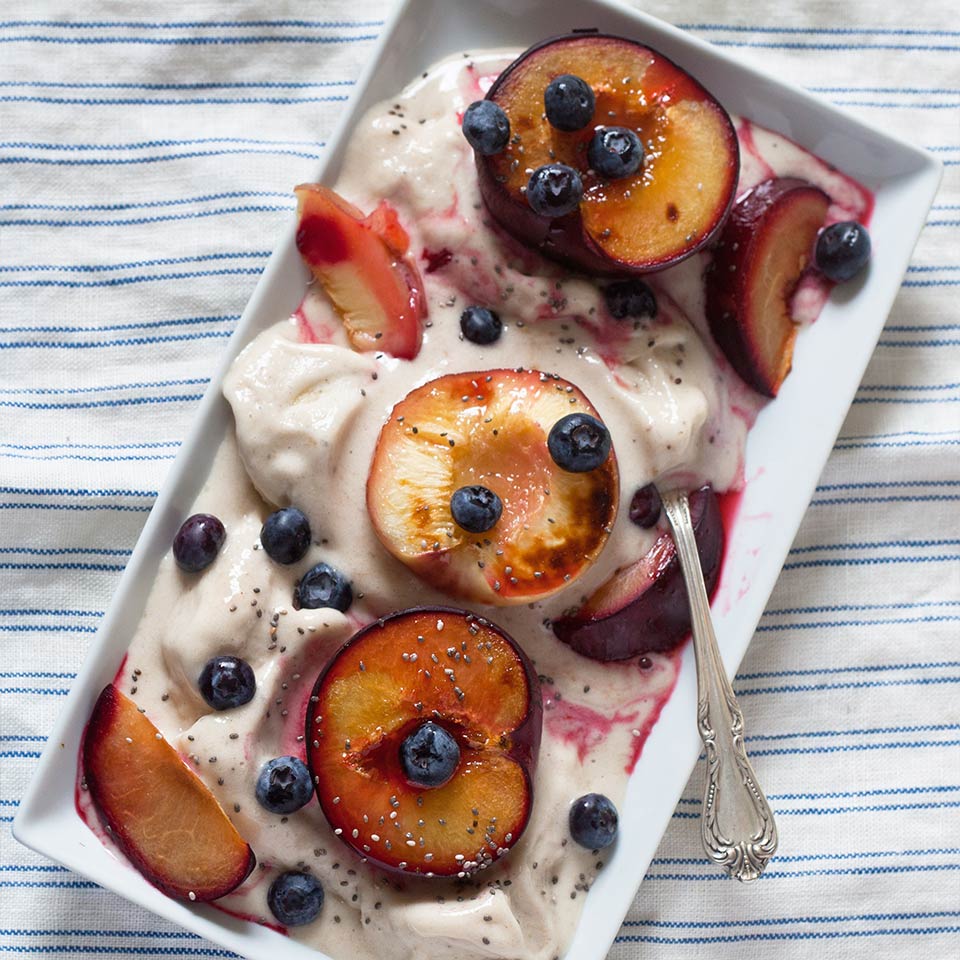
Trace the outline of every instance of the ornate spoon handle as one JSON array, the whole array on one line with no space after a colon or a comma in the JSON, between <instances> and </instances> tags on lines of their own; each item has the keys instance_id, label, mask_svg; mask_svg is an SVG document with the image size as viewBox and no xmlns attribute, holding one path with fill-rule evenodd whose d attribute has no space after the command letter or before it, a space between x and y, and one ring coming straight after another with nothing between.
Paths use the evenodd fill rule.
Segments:
<instances>
[{"instance_id":1,"label":"ornate spoon handle","mask_svg":"<svg viewBox=\"0 0 960 960\"><path fill-rule=\"evenodd\" d=\"M778 847L777 832L772 813L747 757L743 737L743 717L721 660L713 627L686 494L681 491L661 491L663 505L671 526L689 598L698 682L698 729L705 747L708 773L701 819L701 836L708 858L741 882L757 879Z\"/></svg>"}]
</instances>

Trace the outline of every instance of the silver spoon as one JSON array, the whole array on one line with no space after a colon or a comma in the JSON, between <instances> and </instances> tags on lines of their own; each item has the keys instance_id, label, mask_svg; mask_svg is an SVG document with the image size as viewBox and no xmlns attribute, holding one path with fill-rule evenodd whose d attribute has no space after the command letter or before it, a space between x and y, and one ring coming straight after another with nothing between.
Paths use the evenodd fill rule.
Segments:
<instances>
[{"instance_id":1,"label":"silver spoon","mask_svg":"<svg viewBox=\"0 0 960 960\"><path fill-rule=\"evenodd\" d=\"M701 836L707 857L741 882L752 881L758 878L777 849L778 838L772 812L756 778L746 753L743 736L743 717L721 659L714 631L686 493L679 490L660 490L663 507L670 523L689 598L697 674L698 696L698 730L706 750L707 776L701 819Z\"/></svg>"}]
</instances>

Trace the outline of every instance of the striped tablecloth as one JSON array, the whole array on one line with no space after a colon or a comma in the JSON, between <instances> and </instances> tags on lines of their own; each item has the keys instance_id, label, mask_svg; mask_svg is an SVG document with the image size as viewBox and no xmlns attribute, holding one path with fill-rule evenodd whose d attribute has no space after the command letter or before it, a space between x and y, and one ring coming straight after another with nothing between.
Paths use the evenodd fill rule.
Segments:
<instances>
[{"instance_id":1,"label":"striped tablecloth","mask_svg":"<svg viewBox=\"0 0 960 960\"><path fill-rule=\"evenodd\" d=\"M218 357L291 210L290 186L307 178L385 19L386 2L146 3L64 1L4 5L0 30L0 751L0 954L31 956L220 956L224 953L16 845L9 825L45 740ZM894 309L736 684L748 717L751 749L782 826L781 853L763 880L749 889L724 880L700 855L697 821L701 777L694 776L613 950L613 958L889 957L906 949L935 959L960 956L960 470L960 325L956 303L960 271L960 28L942 0L883 5L875 0L800 3L662 0L647 9L942 156L946 175Z\"/></svg>"}]
</instances>

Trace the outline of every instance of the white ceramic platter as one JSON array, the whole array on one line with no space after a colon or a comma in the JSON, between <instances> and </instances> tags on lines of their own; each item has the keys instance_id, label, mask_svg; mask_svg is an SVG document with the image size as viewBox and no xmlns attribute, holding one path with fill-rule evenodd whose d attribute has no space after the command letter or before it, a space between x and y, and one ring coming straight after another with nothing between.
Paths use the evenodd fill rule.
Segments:
<instances>
[{"instance_id":1,"label":"white ceramic platter","mask_svg":"<svg viewBox=\"0 0 960 960\"><path fill-rule=\"evenodd\" d=\"M653 18L603 0L406 0L388 23L315 175L318 180L335 181L351 127L370 106L396 93L428 66L448 53L495 47L521 47L577 27L627 35L662 51L692 74L730 110L787 136L871 189L877 200L870 229L875 253L867 281L850 292L835 292L818 321L798 339L793 370L775 402L765 408L749 436L746 453L747 485L728 552L721 590L714 605L716 629L727 670L732 674L744 655L893 302L940 178L941 164L925 152L858 121L810 95L758 73L715 48ZM220 392L222 376L235 356L260 330L297 307L307 277L295 247L292 217L199 407L193 431L184 444L145 527L16 817L13 833L21 842L100 884L210 940L254 960L322 958L320 954L259 925L233 919L210 907L189 906L167 898L105 848L75 812L74 791L80 737L97 695L113 677L139 619L157 567L204 480L232 415ZM648 740L627 790L616 851L590 892L568 958L599 960L608 952L698 756L693 655L688 644L678 685Z\"/></svg>"}]
</instances>

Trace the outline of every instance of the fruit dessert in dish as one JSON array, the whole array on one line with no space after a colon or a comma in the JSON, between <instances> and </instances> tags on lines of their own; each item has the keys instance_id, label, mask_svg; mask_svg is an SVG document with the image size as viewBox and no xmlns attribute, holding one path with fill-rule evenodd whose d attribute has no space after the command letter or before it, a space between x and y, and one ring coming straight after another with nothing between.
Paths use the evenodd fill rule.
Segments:
<instances>
[{"instance_id":1,"label":"fruit dessert in dish","mask_svg":"<svg viewBox=\"0 0 960 960\"><path fill-rule=\"evenodd\" d=\"M526 51L460 55L441 62L356 125L338 183L299 185L296 244L312 278L298 311L260 333L236 359L222 386L235 418L206 483L165 557L124 663L98 703L84 737L77 806L151 882L180 900L210 900L235 915L272 925L335 957L556 957L570 940L584 897L616 845L618 804L646 737L675 685L689 620L686 597L654 482L665 475L689 488L701 560L711 591L720 583L725 534L719 496L743 486L743 442L755 415L788 374L797 319L814 319L830 287L867 259L868 192L787 140L728 114L700 84L656 51L631 40L587 34L546 42Z\"/></svg>"}]
</instances>

